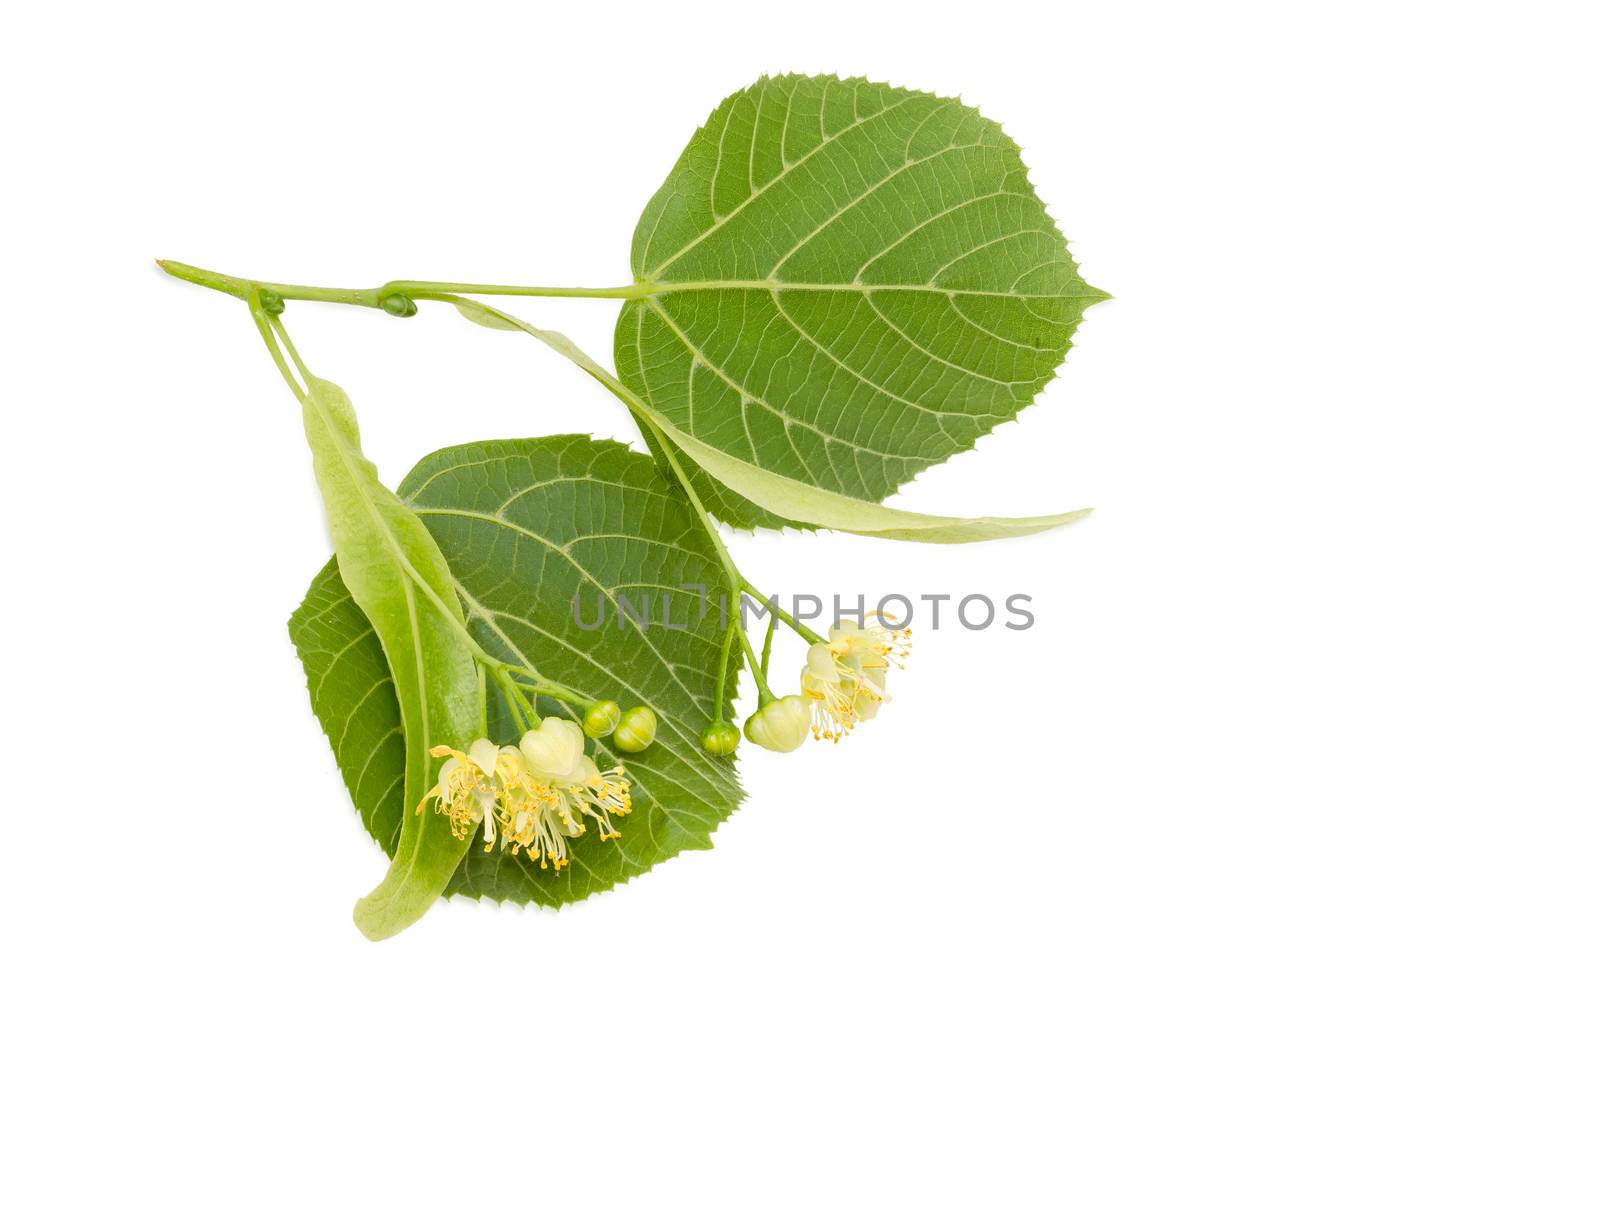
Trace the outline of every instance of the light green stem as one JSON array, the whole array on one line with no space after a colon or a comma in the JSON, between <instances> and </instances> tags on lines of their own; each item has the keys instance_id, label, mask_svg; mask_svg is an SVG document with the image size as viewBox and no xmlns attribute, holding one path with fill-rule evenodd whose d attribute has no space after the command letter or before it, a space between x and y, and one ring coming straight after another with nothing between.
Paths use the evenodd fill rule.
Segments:
<instances>
[{"instance_id":1,"label":"light green stem","mask_svg":"<svg viewBox=\"0 0 1600 1215\"><path fill-rule=\"evenodd\" d=\"M627 300L644 298L657 294L659 289L656 284L637 282L621 286L596 288L474 284L415 280L393 280L377 290L384 294L401 294L412 298L445 293L497 296L525 296L615 299Z\"/></svg>"},{"instance_id":2,"label":"light green stem","mask_svg":"<svg viewBox=\"0 0 1600 1215\"><path fill-rule=\"evenodd\" d=\"M174 277L247 300L256 292L271 292L286 300L302 300L381 308L386 297L395 296L410 298L451 293L503 296L530 296L629 299L645 298L658 292L656 284L636 283L614 287L592 288L475 284L418 280L395 280L374 288L341 289L269 282L235 277L174 261L158 259L157 265Z\"/></svg>"},{"instance_id":3,"label":"light green stem","mask_svg":"<svg viewBox=\"0 0 1600 1215\"><path fill-rule=\"evenodd\" d=\"M760 661L743 628L738 626L737 630L748 665L755 679L758 689L758 707L763 706L776 698L768 686Z\"/></svg>"},{"instance_id":4,"label":"light green stem","mask_svg":"<svg viewBox=\"0 0 1600 1215\"><path fill-rule=\"evenodd\" d=\"M771 651L778 617L774 614L769 617L768 626L762 649L760 661L761 669L764 676L768 673Z\"/></svg>"},{"instance_id":5,"label":"light green stem","mask_svg":"<svg viewBox=\"0 0 1600 1215\"><path fill-rule=\"evenodd\" d=\"M496 671L495 676L496 685L509 710L519 738L538 721L537 714L530 720L527 711L527 703L515 684L505 673Z\"/></svg>"},{"instance_id":6,"label":"light green stem","mask_svg":"<svg viewBox=\"0 0 1600 1215\"><path fill-rule=\"evenodd\" d=\"M562 685L545 682L515 683L520 691L537 696L543 696L560 701L580 710L587 711L595 702L594 698Z\"/></svg>"},{"instance_id":7,"label":"light green stem","mask_svg":"<svg viewBox=\"0 0 1600 1215\"><path fill-rule=\"evenodd\" d=\"M780 619L787 624L809 643L814 644L826 640L778 606L776 597L767 598L752 584L741 576L741 588L766 605L776 619Z\"/></svg>"},{"instance_id":8,"label":"light green stem","mask_svg":"<svg viewBox=\"0 0 1600 1215\"><path fill-rule=\"evenodd\" d=\"M723 723L723 709L725 697L727 671L734 631L741 629L739 620L735 617L729 620L725 629L720 654L717 682L715 705L716 710L713 724Z\"/></svg>"}]
</instances>

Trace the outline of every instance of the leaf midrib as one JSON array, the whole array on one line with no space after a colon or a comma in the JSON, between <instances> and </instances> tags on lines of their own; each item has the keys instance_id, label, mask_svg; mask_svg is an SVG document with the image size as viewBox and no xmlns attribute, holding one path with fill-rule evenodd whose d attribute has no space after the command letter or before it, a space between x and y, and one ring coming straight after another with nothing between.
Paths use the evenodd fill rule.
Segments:
<instances>
[{"instance_id":1,"label":"leaf midrib","mask_svg":"<svg viewBox=\"0 0 1600 1215\"><path fill-rule=\"evenodd\" d=\"M947 297L961 296L1044 300L1083 299L1095 302L1112 298L1107 293L1080 281L1079 289L1069 288L1057 291L1033 293L984 289L943 287L933 284L912 284L812 283L770 279L731 279L682 282L640 280L634 285L641 289L638 298L647 299L654 296L693 291L753 290L770 292L795 291L848 292L870 295L879 292L908 292L943 295Z\"/></svg>"}]
</instances>

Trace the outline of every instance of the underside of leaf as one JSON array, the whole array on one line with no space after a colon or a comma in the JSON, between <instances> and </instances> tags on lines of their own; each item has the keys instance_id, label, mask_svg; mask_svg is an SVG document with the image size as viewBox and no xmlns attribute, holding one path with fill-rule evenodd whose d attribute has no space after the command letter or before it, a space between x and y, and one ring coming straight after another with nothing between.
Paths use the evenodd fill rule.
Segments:
<instances>
[{"instance_id":1,"label":"underside of leaf","mask_svg":"<svg viewBox=\"0 0 1600 1215\"><path fill-rule=\"evenodd\" d=\"M715 714L716 667L721 655L717 593L722 577L716 558L680 496L643 454L583 436L468 444L429 455L403 482L399 493L425 523L449 562L470 628L486 650L532 666L587 695L652 705L661 721L656 743L639 755L623 755L593 743L601 768L621 762L633 784L634 812L618 822L623 838L603 843L592 833L573 842L571 867L558 874L505 851L483 852L481 836L468 850L446 893L549 905L569 903L628 879L681 851L709 847L711 833L743 797L732 766L699 750L697 733ZM399 717L389 673L363 619L329 565L314 581L290 628L306 669L314 711L324 726L362 822L382 847L392 851L406 808L398 791L404 748L398 744ZM512 742L515 730L498 699L490 697L490 731L495 741ZM647 630L617 623L619 609L631 615L646 607L654 623ZM701 614L694 584L706 586L708 612ZM569 713L554 701L541 701L541 713ZM736 679L730 676L724 705L730 709ZM603 609L605 626L592 630L580 626L594 622ZM676 628L661 627L663 608Z\"/></svg>"},{"instance_id":2,"label":"underside of leaf","mask_svg":"<svg viewBox=\"0 0 1600 1215\"><path fill-rule=\"evenodd\" d=\"M1106 295L1082 281L1059 231L1032 189L1016 145L993 123L958 101L859 80L787 76L761 80L723 102L693 139L640 220L633 243L633 274L654 293L624 305L615 334L619 377L686 433L743 461L850 497L877 501L1017 414L1055 374L1085 309ZM740 527L764 524L733 500L723 500L718 514Z\"/></svg>"}]
</instances>

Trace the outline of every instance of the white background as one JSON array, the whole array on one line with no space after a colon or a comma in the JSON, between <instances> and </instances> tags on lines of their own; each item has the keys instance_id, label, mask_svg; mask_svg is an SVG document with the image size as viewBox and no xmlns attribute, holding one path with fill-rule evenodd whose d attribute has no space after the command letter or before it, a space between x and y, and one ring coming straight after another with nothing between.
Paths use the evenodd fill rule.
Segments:
<instances>
[{"instance_id":1,"label":"white background","mask_svg":"<svg viewBox=\"0 0 1600 1215\"><path fill-rule=\"evenodd\" d=\"M507 1210L1263 1212L1585 1212L1600 1209L1596 951L1596 223L1593 38L1574 5L883 5L837 5L93 5L12 13L4 43L5 744L8 751L0 1200L10 1211ZM237 302L159 276L155 256L288 281L365 287L395 276L591 285L625 281L632 223L698 123L726 93L774 70L839 71L962 96L1008 125L1090 280L1118 297L1089 314L1061 376L1018 421L912 485L899 504L949 514L1099 508L1066 533L954 550L830 536L739 539L735 554L757 581L793 589L1032 594L1032 632L925 632L885 714L841 746L743 757L749 802L702 852L560 914L447 903L389 944L366 943L348 913L385 865L350 811L283 624L329 550L295 410ZM297 304L286 318L312 364L350 389L379 469L392 481L432 448L469 439L579 430L628 438L628 419L604 393L537 345L428 311L416 319ZM528 301L521 310L608 358L614 303Z\"/></svg>"}]
</instances>

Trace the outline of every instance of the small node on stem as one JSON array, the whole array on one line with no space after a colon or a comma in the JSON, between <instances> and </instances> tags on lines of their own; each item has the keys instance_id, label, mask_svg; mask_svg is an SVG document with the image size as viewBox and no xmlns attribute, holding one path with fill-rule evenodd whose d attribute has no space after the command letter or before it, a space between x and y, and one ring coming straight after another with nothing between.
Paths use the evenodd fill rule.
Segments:
<instances>
[{"instance_id":1,"label":"small node on stem","mask_svg":"<svg viewBox=\"0 0 1600 1215\"><path fill-rule=\"evenodd\" d=\"M656 714L647 706L639 705L628 709L623 714L613 736L613 744L618 750L631 753L641 752L650 746L654 740L658 724Z\"/></svg>"},{"instance_id":2,"label":"small node on stem","mask_svg":"<svg viewBox=\"0 0 1600 1215\"><path fill-rule=\"evenodd\" d=\"M257 293L257 299L260 306L267 314L275 316L283 314L285 307L285 302L282 296L274 291L263 289Z\"/></svg>"},{"instance_id":3,"label":"small node on stem","mask_svg":"<svg viewBox=\"0 0 1600 1215\"><path fill-rule=\"evenodd\" d=\"M600 700L590 705L585 713L583 721L583 730L589 737L598 739L611 734L621 720L622 712L620 705L613 700Z\"/></svg>"},{"instance_id":4,"label":"small node on stem","mask_svg":"<svg viewBox=\"0 0 1600 1215\"><path fill-rule=\"evenodd\" d=\"M392 293L382 297L380 304L383 310L393 316L404 318L416 315L417 307L415 303L410 297L397 293Z\"/></svg>"},{"instance_id":5,"label":"small node on stem","mask_svg":"<svg viewBox=\"0 0 1600 1215\"><path fill-rule=\"evenodd\" d=\"M708 725L700 737L700 743L704 751L715 757L725 757L734 753L738 746L740 737L739 730L732 724L718 720Z\"/></svg>"}]
</instances>

